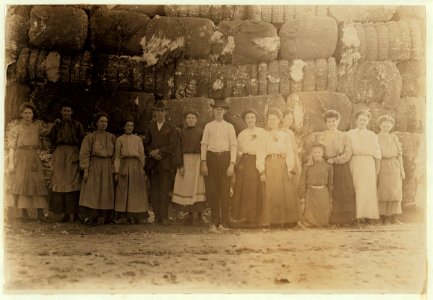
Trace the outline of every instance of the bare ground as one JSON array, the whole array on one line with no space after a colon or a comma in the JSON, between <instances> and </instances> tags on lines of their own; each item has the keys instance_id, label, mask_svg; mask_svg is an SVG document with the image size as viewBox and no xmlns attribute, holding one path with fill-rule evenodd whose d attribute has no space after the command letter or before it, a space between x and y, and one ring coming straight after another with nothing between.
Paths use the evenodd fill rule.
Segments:
<instances>
[{"instance_id":1,"label":"bare ground","mask_svg":"<svg viewBox=\"0 0 433 300\"><path fill-rule=\"evenodd\" d=\"M231 291L250 292L290 292L387 293L419 293L423 291L426 274L425 237L425 227L421 222L401 225L373 226L360 229L295 229L249 230L232 229L217 234L209 232L206 226L184 226L179 224L166 227L155 225L109 225L90 227L75 223L62 224L56 223L29 223L23 224L5 225L5 291L14 293L18 290L63 292L92 291L159 292L227 292Z\"/></svg>"}]
</instances>

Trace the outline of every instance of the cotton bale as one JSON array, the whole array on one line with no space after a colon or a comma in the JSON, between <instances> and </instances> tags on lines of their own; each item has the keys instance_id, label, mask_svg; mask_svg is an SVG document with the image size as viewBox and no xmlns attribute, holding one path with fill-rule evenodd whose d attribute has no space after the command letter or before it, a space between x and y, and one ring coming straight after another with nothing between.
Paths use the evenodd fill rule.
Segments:
<instances>
[{"instance_id":1,"label":"cotton bale","mask_svg":"<svg viewBox=\"0 0 433 300\"><path fill-rule=\"evenodd\" d=\"M16 66L16 75L17 81L22 82L26 82L28 78L28 67L27 67L31 51L29 48L23 48L20 53Z\"/></svg>"},{"instance_id":2,"label":"cotton bale","mask_svg":"<svg viewBox=\"0 0 433 300\"><path fill-rule=\"evenodd\" d=\"M286 103L284 99L281 95L266 95L264 96L231 97L225 100L229 103L229 107L225 115L226 119L235 126L236 131L239 132L247 127L242 118L242 112L249 108L255 109L259 114L257 122L257 126L261 127L265 127L265 116L267 111L271 108L277 108L283 111L286 106Z\"/></svg>"},{"instance_id":3,"label":"cotton bale","mask_svg":"<svg viewBox=\"0 0 433 300\"><path fill-rule=\"evenodd\" d=\"M426 10L425 6L419 5L421 6L409 5L400 5L402 6L398 6L396 14L397 19L401 20L414 19L425 19L426 15Z\"/></svg>"},{"instance_id":4,"label":"cotton bale","mask_svg":"<svg viewBox=\"0 0 433 300\"><path fill-rule=\"evenodd\" d=\"M249 91L250 79L251 70L250 65L238 65L236 69L235 75L234 78L234 87L233 96L236 97L243 97L249 95Z\"/></svg>"},{"instance_id":5,"label":"cotton bale","mask_svg":"<svg viewBox=\"0 0 433 300\"><path fill-rule=\"evenodd\" d=\"M146 61L147 65L162 65L167 62L168 63L182 57L196 59L203 59L208 57L211 53L211 38L214 32L214 26L212 21L203 18L187 17L158 17L153 19L147 24L146 37L144 45L142 58Z\"/></svg>"},{"instance_id":6,"label":"cotton bale","mask_svg":"<svg viewBox=\"0 0 433 300\"><path fill-rule=\"evenodd\" d=\"M261 61L268 61L276 59L280 44L280 40L277 34L276 28L272 24L260 21L248 20L235 20L233 21L222 21L216 30L213 40L214 47L213 54L218 58L228 56L232 58L227 61L237 64L246 64L257 63Z\"/></svg>"},{"instance_id":7,"label":"cotton bale","mask_svg":"<svg viewBox=\"0 0 433 300\"><path fill-rule=\"evenodd\" d=\"M142 40L146 35L146 28L149 21L149 17L141 13L131 11L98 9L97 11L93 13L90 19L90 37L93 49L96 51L107 54L126 55L139 55L143 53Z\"/></svg>"},{"instance_id":8,"label":"cotton bale","mask_svg":"<svg viewBox=\"0 0 433 300\"><path fill-rule=\"evenodd\" d=\"M366 50L365 59L368 60L374 61L378 60L378 38L376 28L371 24L367 24L363 26L365 34L365 35L367 43L366 44Z\"/></svg>"},{"instance_id":9,"label":"cotton bale","mask_svg":"<svg viewBox=\"0 0 433 300\"><path fill-rule=\"evenodd\" d=\"M330 5L328 8L329 16L330 16L340 23L346 21L363 22L367 21L368 15L368 10L367 6L349 5Z\"/></svg>"},{"instance_id":10,"label":"cotton bale","mask_svg":"<svg viewBox=\"0 0 433 300\"><path fill-rule=\"evenodd\" d=\"M330 57L327 61L328 65L328 70L327 89L325 90L329 91L333 91L333 92L337 91L338 79L338 71L337 67L336 60L334 57Z\"/></svg>"},{"instance_id":11,"label":"cotton bale","mask_svg":"<svg viewBox=\"0 0 433 300\"><path fill-rule=\"evenodd\" d=\"M326 130L326 124L321 115L326 111L330 109L338 111L341 115L341 120L338 128L341 130L348 130L350 126L352 111L352 104L347 96L342 93L322 91L318 92L303 92L291 94L287 99L287 105L295 110L298 105L303 114L304 115L295 116L295 118L301 118L301 120L295 120L295 124L302 122L302 127L306 133Z\"/></svg>"},{"instance_id":12,"label":"cotton bale","mask_svg":"<svg viewBox=\"0 0 433 300\"><path fill-rule=\"evenodd\" d=\"M382 61L388 60L389 54L389 46L388 29L385 23L377 23L375 24L374 25L376 30L377 36L377 60Z\"/></svg>"},{"instance_id":13,"label":"cotton bale","mask_svg":"<svg viewBox=\"0 0 433 300\"><path fill-rule=\"evenodd\" d=\"M55 6L34 6L31 11L30 18L29 40L32 45L36 47L42 47L46 49L50 49L59 50L67 52L81 50L87 38L88 22L87 14L81 9L71 7Z\"/></svg>"},{"instance_id":14,"label":"cotton bale","mask_svg":"<svg viewBox=\"0 0 433 300\"><path fill-rule=\"evenodd\" d=\"M19 108L22 103L29 101L31 92L30 86L16 82L7 82L6 85L5 92L4 113L5 123L7 123L14 119L19 117L20 113Z\"/></svg>"},{"instance_id":15,"label":"cotton bale","mask_svg":"<svg viewBox=\"0 0 433 300\"><path fill-rule=\"evenodd\" d=\"M20 13L20 6L10 6L7 10L6 18L5 43L5 56L7 65L17 60L20 52L22 48L28 47L28 34L30 26L30 13L31 7L28 6L27 13Z\"/></svg>"},{"instance_id":16,"label":"cotton bale","mask_svg":"<svg viewBox=\"0 0 433 300\"><path fill-rule=\"evenodd\" d=\"M279 57L283 59L298 59L307 60L332 57L335 52L338 38L338 32L337 23L332 18L324 16L301 16L289 21L285 22L280 29L279 34L281 40L281 44L279 53Z\"/></svg>"},{"instance_id":17,"label":"cotton bale","mask_svg":"<svg viewBox=\"0 0 433 300\"><path fill-rule=\"evenodd\" d=\"M291 62L290 69L290 87L291 93L301 92L303 91L304 71L305 65L306 65L304 61L296 59Z\"/></svg>"},{"instance_id":18,"label":"cotton bale","mask_svg":"<svg viewBox=\"0 0 433 300\"><path fill-rule=\"evenodd\" d=\"M326 59L317 59L315 62L315 90L320 91L325 91L327 90L328 80L328 63Z\"/></svg>"},{"instance_id":19,"label":"cotton bale","mask_svg":"<svg viewBox=\"0 0 433 300\"><path fill-rule=\"evenodd\" d=\"M369 5L367 9L368 13L367 14L367 21L370 22L385 22L391 20L396 12L398 6L388 5Z\"/></svg>"},{"instance_id":20,"label":"cotton bale","mask_svg":"<svg viewBox=\"0 0 433 300\"><path fill-rule=\"evenodd\" d=\"M194 110L198 112L199 116L197 126L203 128L208 122L212 121L213 112L210 105L214 102L211 99L203 97L193 97L195 98L174 99L168 100L164 100L164 102L169 109L168 112L168 116L173 124L178 127L183 128L185 124L185 120L184 113L190 110Z\"/></svg>"},{"instance_id":21,"label":"cotton bale","mask_svg":"<svg viewBox=\"0 0 433 300\"><path fill-rule=\"evenodd\" d=\"M291 92L290 87L290 62L287 60L280 60L278 61L279 65L279 69L280 85L280 94L284 96L282 97L287 97L290 93Z\"/></svg>"},{"instance_id":22,"label":"cotton bale","mask_svg":"<svg viewBox=\"0 0 433 300\"><path fill-rule=\"evenodd\" d=\"M420 148L426 146L422 142L424 138L422 134L406 132L395 132L402 146L403 158L403 162L406 178L403 182L403 205L417 202L416 198L421 192L417 190L420 188L418 181L421 179L418 174L420 169L424 169L425 173L425 159L418 157L420 152L422 152Z\"/></svg>"},{"instance_id":23,"label":"cotton bale","mask_svg":"<svg viewBox=\"0 0 433 300\"><path fill-rule=\"evenodd\" d=\"M158 15L161 16L165 16L164 5L116 5L111 9L114 10L120 10L125 11L138 12L146 15L150 17L154 17Z\"/></svg>"},{"instance_id":24,"label":"cotton bale","mask_svg":"<svg viewBox=\"0 0 433 300\"><path fill-rule=\"evenodd\" d=\"M265 63L263 62L259 64L258 69L258 91L259 95L266 95L267 93L267 81L268 65Z\"/></svg>"},{"instance_id":25,"label":"cotton bale","mask_svg":"<svg viewBox=\"0 0 433 300\"><path fill-rule=\"evenodd\" d=\"M316 89L316 65L314 60L307 60L309 61L305 61L304 75L303 86L303 91L307 92L308 91L315 91Z\"/></svg>"},{"instance_id":26,"label":"cotton bale","mask_svg":"<svg viewBox=\"0 0 433 300\"><path fill-rule=\"evenodd\" d=\"M272 21L272 5L261 5L261 20L264 22L271 23Z\"/></svg>"},{"instance_id":27,"label":"cotton bale","mask_svg":"<svg viewBox=\"0 0 433 300\"><path fill-rule=\"evenodd\" d=\"M402 97L408 97L425 96L426 91L425 82L425 72L426 68L425 64L425 60L412 60L408 61L403 61L396 64L402 77Z\"/></svg>"},{"instance_id":28,"label":"cotton bale","mask_svg":"<svg viewBox=\"0 0 433 300\"><path fill-rule=\"evenodd\" d=\"M280 81L279 70L279 66L278 61L272 61L268 63L267 88L267 94L270 95L279 94Z\"/></svg>"},{"instance_id":29,"label":"cotton bale","mask_svg":"<svg viewBox=\"0 0 433 300\"><path fill-rule=\"evenodd\" d=\"M402 86L402 78L394 62L386 61L364 61L348 67L341 64L338 67L338 91L347 94L350 100L355 103L373 103L371 102L383 103L384 107L389 108L395 107L395 101L400 98Z\"/></svg>"}]
</instances>

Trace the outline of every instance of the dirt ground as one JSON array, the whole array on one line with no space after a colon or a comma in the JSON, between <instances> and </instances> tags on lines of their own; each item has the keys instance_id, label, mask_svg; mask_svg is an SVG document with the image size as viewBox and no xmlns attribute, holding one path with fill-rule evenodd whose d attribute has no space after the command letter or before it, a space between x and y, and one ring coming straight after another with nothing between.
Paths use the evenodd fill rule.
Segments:
<instances>
[{"instance_id":1,"label":"dirt ground","mask_svg":"<svg viewBox=\"0 0 433 300\"><path fill-rule=\"evenodd\" d=\"M425 225L419 221L400 225L372 226L363 228L327 229L278 229L264 230L232 229L219 233L210 233L207 226L185 226L178 224L165 227L157 225L107 225L91 227L75 223L33 223L6 224L4 245L5 265L5 293L14 293L18 290L35 291L70 292L85 291L136 292L282 292L297 293L301 292L368 293L419 293L423 292L426 273L425 244Z\"/></svg>"}]
</instances>

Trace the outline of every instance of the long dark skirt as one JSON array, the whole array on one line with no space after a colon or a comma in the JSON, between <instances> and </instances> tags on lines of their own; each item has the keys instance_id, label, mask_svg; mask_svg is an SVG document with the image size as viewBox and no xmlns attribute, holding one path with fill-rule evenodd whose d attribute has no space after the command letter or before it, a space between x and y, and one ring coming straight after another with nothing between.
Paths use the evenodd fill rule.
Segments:
<instances>
[{"instance_id":1,"label":"long dark skirt","mask_svg":"<svg viewBox=\"0 0 433 300\"><path fill-rule=\"evenodd\" d=\"M263 225L267 226L270 225L280 225L296 223L299 219L298 210L298 205L296 195L296 190L293 177L289 181L286 163L285 159L280 157L275 158L267 157L265 163L265 175L266 179L265 184L265 198L263 202Z\"/></svg>"},{"instance_id":2,"label":"long dark skirt","mask_svg":"<svg viewBox=\"0 0 433 300\"><path fill-rule=\"evenodd\" d=\"M333 202L331 215L330 220L330 224L346 224L350 223L355 219L356 215L356 198L355 191L351 174L349 164L345 163L346 164L333 164Z\"/></svg>"},{"instance_id":3,"label":"long dark skirt","mask_svg":"<svg viewBox=\"0 0 433 300\"><path fill-rule=\"evenodd\" d=\"M256 156L254 155L243 154L239 162L236 172L236 178L231 208L231 216L234 222L245 222L258 225L261 211L262 197L262 183L260 180L260 175L256 168Z\"/></svg>"}]
</instances>

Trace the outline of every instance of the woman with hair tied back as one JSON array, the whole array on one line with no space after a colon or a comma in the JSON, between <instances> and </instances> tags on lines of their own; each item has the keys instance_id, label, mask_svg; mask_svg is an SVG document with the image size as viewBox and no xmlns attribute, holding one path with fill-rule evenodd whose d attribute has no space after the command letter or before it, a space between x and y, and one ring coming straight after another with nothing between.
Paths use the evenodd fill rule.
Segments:
<instances>
[{"instance_id":1,"label":"woman with hair tied back","mask_svg":"<svg viewBox=\"0 0 433 300\"><path fill-rule=\"evenodd\" d=\"M12 195L12 202L6 206L22 209L22 214L23 220L27 221L29 217L27 209L36 208L39 222L45 220L44 209L48 209L48 191L45 182L42 163L38 155L37 150L40 144L40 136L45 136L50 133L50 128L43 127L41 122L34 121L34 117L36 113L36 108L34 104L29 102L25 102L20 105L19 111L21 115L21 119L18 125L14 126L11 130L8 137L8 146L9 150L8 161L8 172L10 175L10 191Z\"/></svg>"},{"instance_id":2,"label":"woman with hair tied back","mask_svg":"<svg viewBox=\"0 0 433 300\"><path fill-rule=\"evenodd\" d=\"M325 150L324 157L327 162L333 166L333 177L332 210L330 218L330 224L338 225L350 225L355 221L356 205L356 196L352 176L350 171L349 162L352 156L352 147L346 133L337 129L341 118L340 113L334 110L328 110L323 114L323 118L329 130L324 131L319 142L325 145Z\"/></svg>"},{"instance_id":3,"label":"woman with hair tied back","mask_svg":"<svg viewBox=\"0 0 433 300\"><path fill-rule=\"evenodd\" d=\"M114 207L115 190L114 189L114 164L115 136L106 131L108 124L109 117L107 113L103 112L97 112L94 117L97 129L93 132L85 137L82 143L79 156L80 163L80 167L83 171L83 182L81 188L80 198L79 202L81 213L84 216L83 223L87 225L98 225L98 223L112 223L111 214Z\"/></svg>"},{"instance_id":4,"label":"woman with hair tied back","mask_svg":"<svg viewBox=\"0 0 433 300\"><path fill-rule=\"evenodd\" d=\"M262 223L264 227L272 226L295 227L299 219L297 198L296 195L297 191L293 181L293 175L295 175L294 166L293 147L289 135L280 129L282 114L279 109L272 108L267 111L267 124L268 130L264 136L263 147L260 147L257 152L257 167L260 173L261 181L264 182L264 194Z\"/></svg>"},{"instance_id":5,"label":"woman with hair tied back","mask_svg":"<svg viewBox=\"0 0 433 300\"><path fill-rule=\"evenodd\" d=\"M379 213L383 224L391 223L396 224L400 224L400 222L396 216L402 213L401 205L402 199L402 180L405 179L405 172L403 167L402 150L402 146L398 138L395 134L391 134L390 132L394 125L394 119L390 116L384 115L379 117L377 123L380 129L378 136L379 143L382 155L380 168L378 178L378 189Z\"/></svg>"},{"instance_id":6,"label":"woman with hair tied back","mask_svg":"<svg viewBox=\"0 0 433 300\"><path fill-rule=\"evenodd\" d=\"M377 176L379 173L381 154L378 138L376 134L366 128L371 118L370 112L366 110L360 110L355 113L357 128L351 130L347 133L352 147L352 157L350 163L350 168L354 185L356 197L356 217L358 226L364 222L368 224L375 220L379 219L379 213L377 197Z\"/></svg>"}]
</instances>

